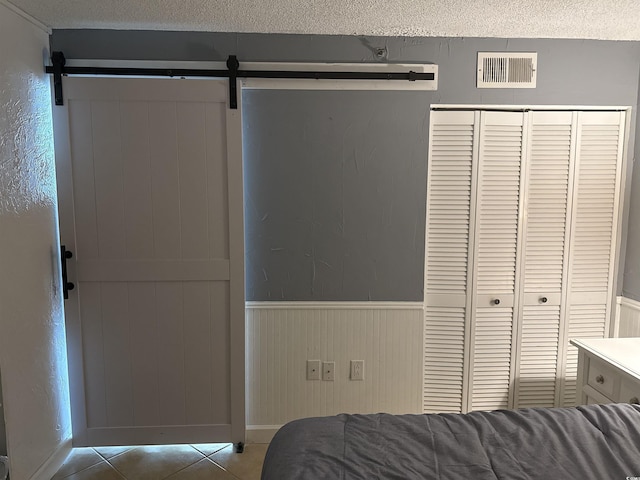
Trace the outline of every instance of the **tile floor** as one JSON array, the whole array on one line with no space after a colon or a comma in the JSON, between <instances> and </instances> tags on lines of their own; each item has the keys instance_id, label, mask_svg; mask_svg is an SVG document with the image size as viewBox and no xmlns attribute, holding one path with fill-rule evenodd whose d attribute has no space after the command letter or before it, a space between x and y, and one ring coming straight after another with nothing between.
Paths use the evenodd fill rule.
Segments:
<instances>
[{"instance_id":1,"label":"tile floor","mask_svg":"<svg viewBox=\"0 0 640 480\"><path fill-rule=\"evenodd\" d=\"M195 444L193 445L79 448L75 448L52 480L197 480L201 479L218 480L260 480L262 465L268 444L246 444L243 454L236 454L231 444Z\"/></svg>"}]
</instances>

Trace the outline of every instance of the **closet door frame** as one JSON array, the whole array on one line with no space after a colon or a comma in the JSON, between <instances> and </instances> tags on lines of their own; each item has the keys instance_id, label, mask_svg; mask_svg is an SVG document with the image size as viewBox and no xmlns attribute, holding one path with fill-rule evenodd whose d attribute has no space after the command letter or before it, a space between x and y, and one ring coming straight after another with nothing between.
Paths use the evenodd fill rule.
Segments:
<instances>
[{"instance_id":1,"label":"closet door frame","mask_svg":"<svg viewBox=\"0 0 640 480\"><path fill-rule=\"evenodd\" d=\"M622 148L622 159L618 166L619 179L616 192L614 217L616 221L612 242L614 246L612 258L613 265L608 298L609 305L606 319L605 334L612 337L618 335L618 329L615 300L621 272L620 268L623 239L621 233L628 222L629 183L630 179L629 169L631 164L628 160L632 117L632 106L536 105L432 104L430 111L454 111L458 110L482 112L487 111L549 111L594 112L617 111L625 112ZM463 374L463 413L470 410L471 402L472 346L473 325L470 320L465 326L465 354ZM519 229L517 243L519 250L517 254L517 271L522 274L525 257L520 249L523 242L526 225L526 183L528 175L528 165L526 162L521 171L521 179L525 182L520 190L520 196ZM512 346L512 372L515 368L514 361L520 351L521 324L517 319L521 314L521 301L516 311L514 304L514 314L513 337L515 341ZM471 286L475 280L474 272L475 254L475 219L470 224L470 239L474 244L469 253L469 265L468 278ZM558 376L564 371L564 359L566 355L566 340L560 331L561 338L558 354ZM474 141L475 145L473 169L475 179L478 174L478 142ZM473 187L473 195L471 203L471 211L475 214L477 206L477 181ZM472 310L472 292L468 291L466 319L470 319ZM563 286L562 303L567 303L567 287ZM521 274L517 281L519 286L516 290L523 291L523 280ZM510 405L513 406L515 387L510 394ZM556 399L560 400L562 387L556 390ZM530 135L528 133L526 147L529 152ZM573 179L575 169L571 166L571 179ZM572 151L576 140L574 135L572 141ZM526 124L531 125L531 119L525 119ZM570 194L574 193L574 187L570 185ZM572 216L572 210L568 204L567 209ZM561 318L565 316L564 307L561 312ZM573 203L572 194L568 202ZM562 383L562 379L558 377L558 383ZM564 263L568 263L568 256Z\"/></svg>"}]
</instances>

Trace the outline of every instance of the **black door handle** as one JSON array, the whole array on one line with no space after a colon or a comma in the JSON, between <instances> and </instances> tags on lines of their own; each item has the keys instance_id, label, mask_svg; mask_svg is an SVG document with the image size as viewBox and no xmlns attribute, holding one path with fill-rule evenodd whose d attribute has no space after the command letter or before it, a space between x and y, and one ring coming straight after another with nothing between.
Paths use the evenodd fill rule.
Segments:
<instances>
[{"instance_id":1,"label":"black door handle","mask_svg":"<svg viewBox=\"0 0 640 480\"><path fill-rule=\"evenodd\" d=\"M74 256L73 255L72 252L67 250L65 246L61 244L61 257L62 279L63 297L65 300L69 298L68 292L74 289L75 287L74 283L67 281L67 265L66 261Z\"/></svg>"}]
</instances>

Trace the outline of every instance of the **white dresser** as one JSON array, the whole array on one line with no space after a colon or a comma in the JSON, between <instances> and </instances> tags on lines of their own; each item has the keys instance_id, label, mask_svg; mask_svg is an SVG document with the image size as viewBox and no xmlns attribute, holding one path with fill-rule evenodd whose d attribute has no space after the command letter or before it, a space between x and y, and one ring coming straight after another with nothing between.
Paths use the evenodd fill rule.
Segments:
<instances>
[{"instance_id":1,"label":"white dresser","mask_svg":"<svg viewBox=\"0 0 640 480\"><path fill-rule=\"evenodd\" d=\"M579 350L578 375L577 404L610 403L640 403L640 338L611 338L609 339L576 339L569 341Z\"/></svg>"}]
</instances>

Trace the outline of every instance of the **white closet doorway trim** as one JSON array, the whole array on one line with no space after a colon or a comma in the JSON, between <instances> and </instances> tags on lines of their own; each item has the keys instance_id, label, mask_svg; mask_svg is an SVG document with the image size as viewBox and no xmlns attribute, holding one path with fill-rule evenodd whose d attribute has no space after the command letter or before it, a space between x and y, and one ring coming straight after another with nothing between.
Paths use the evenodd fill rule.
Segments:
<instances>
[{"instance_id":1,"label":"white closet doorway trim","mask_svg":"<svg viewBox=\"0 0 640 480\"><path fill-rule=\"evenodd\" d=\"M630 122L629 107L517 106L433 105L431 113L427 187L425 270L425 307L423 397L424 412L452 412L533 406L572 405L575 401L575 353L568 344L568 338L609 336L615 330L613 304L621 244L622 206Z\"/></svg>"}]
</instances>

